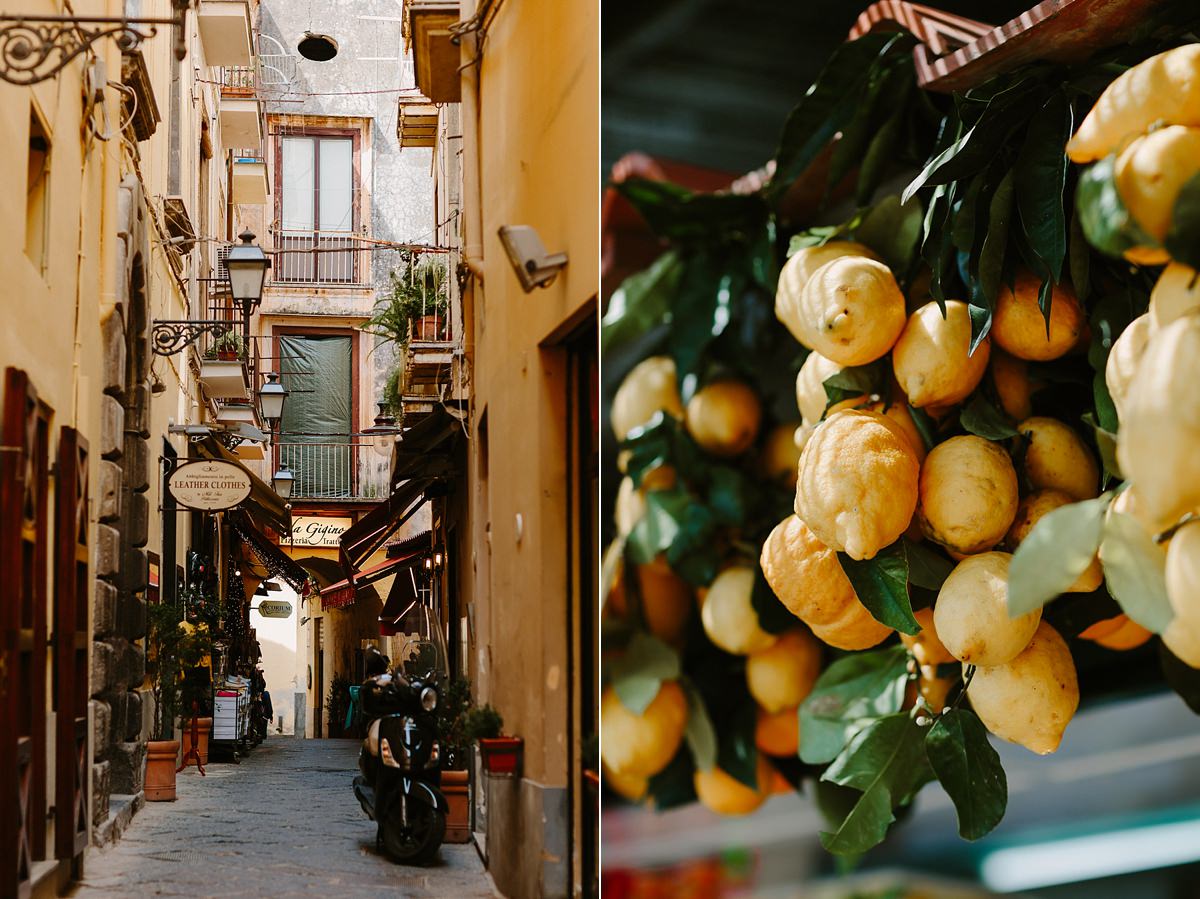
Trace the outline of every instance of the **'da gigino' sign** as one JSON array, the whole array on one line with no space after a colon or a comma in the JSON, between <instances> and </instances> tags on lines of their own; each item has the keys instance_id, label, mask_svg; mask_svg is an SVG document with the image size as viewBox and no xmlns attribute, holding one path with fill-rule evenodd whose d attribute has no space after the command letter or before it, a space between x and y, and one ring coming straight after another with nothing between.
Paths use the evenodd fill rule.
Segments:
<instances>
[{"instance_id":1,"label":"'da gigino' sign","mask_svg":"<svg viewBox=\"0 0 1200 899\"><path fill-rule=\"evenodd\" d=\"M306 516L292 516L292 546L327 547L337 547L340 536L352 525L352 519L348 517Z\"/></svg>"},{"instance_id":2,"label":"'da gigino' sign","mask_svg":"<svg viewBox=\"0 0 1200 899\"><path fill-rule=\"evenodd\" d=\"M178 467L172 474L168 482L168 489L177 502L186 508L202 511L217 511L233 508L247 498L251 490L251 481L247 472L239 466L221 460L200 460L186 463Z\"/></svg>"}]
</instances>

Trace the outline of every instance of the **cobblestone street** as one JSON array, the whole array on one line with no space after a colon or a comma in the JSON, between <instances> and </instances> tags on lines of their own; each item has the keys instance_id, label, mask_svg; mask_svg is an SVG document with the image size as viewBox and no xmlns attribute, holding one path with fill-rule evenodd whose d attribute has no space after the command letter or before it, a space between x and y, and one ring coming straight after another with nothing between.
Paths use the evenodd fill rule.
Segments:
<instances>
[{"instance_id":1,"label":"cobblestone street","mask_svg":"<svg viewBox=\"0 0 1200 899\"><path fill-rule=\"evenodd\" d=\"M469 899L496 895L472 845L443 845L436 864L428 868L399 867L374 851L374 825L362 812L349 786L356 769L358 742L347 740L308 740L273 735L240 764L210 763L203 779L192 767L178 775L178 800L172 803L147 803L115 846L90 853L83 880L72 896L287 897L291 896L352 897L366 896L439 897Z\"/></svg>"}]
</instances>

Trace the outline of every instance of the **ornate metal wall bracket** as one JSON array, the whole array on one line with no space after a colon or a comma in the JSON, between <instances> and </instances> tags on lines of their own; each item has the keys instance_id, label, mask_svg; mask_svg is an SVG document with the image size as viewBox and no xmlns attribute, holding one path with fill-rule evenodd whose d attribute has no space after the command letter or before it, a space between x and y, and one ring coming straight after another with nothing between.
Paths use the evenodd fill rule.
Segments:
<instances>
[{"instance_id":1,"label":"ornate metal wall bracket","mask_svg":"<svg viewBox=\"0 0 1200 899\"><path fill-rule=\"evenodd\" d=\"M157 33L157 26L173 26L175 30L175 58L182 60L186 54L186 14L192 0L172 0L175 18L123 18L72 16L45 16L0 14L0 79L15 85L28 86L51 78L98 41L106 37L114 37L121 51L129 51Z\"/></svg>"},{"instance_id":2,"label":"ornate metal wall bracket","mask_svg":"<svg viewBox=\"0 0 1200 899\"><path fill-rule=\"evenodd\" d=\"M196 341L202 335L209 332L216 339L226 336L236 327L238 323L229 321L157 320L153 322L152 343L153 352L157 355L166 356L174 355Z\"/></svg>"}]
</instances>

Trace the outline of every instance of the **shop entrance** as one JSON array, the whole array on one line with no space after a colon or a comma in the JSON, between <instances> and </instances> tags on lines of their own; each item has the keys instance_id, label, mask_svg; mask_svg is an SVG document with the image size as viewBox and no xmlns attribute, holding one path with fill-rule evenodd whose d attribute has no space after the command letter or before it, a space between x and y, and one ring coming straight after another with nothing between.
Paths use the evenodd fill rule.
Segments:
<instances>
[{"instance_id":1,"label":"shop entrance","mask_svg":"<svg viewBox=\"0 0 1200 899\"><path fill-rule=\"evenodd\" d=\"M315 696L315 714L313 728L314 737L319 738L324 737L324 672L323 619L317 617L314 621L314 673L313 684Z\"/></svg>"}]
</instances>

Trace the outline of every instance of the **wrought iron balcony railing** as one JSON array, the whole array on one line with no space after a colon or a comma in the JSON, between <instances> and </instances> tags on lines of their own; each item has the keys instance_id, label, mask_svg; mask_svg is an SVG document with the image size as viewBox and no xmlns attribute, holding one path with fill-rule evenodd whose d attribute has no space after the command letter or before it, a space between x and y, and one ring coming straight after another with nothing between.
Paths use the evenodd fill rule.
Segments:
<instances>
[{"instance_id":1,"label":"wrought iron balcony railing","mask_svg":"<svg viewBox=\"0 0 1200 899\"><path fill-rule=\"evenodd\" d=\"M378 447L368 434L331 435L282 433L275 442L276 466L285 466L293 472L292 501L301 500L381 501L389 495L390 445Z\"/></svg>"},{"instance_id":2,"label":"wrought iron balcony railing","mask_svg":"<svg viewBox=\"0 0 1200 899\"><path fill-rule=\"evenodd\" d=\"M371 244L365 237L348 232L283 230L277 228L274 233L272 283L286 285L364 286L371 282Z\"/></svg>"}]
</instances>

